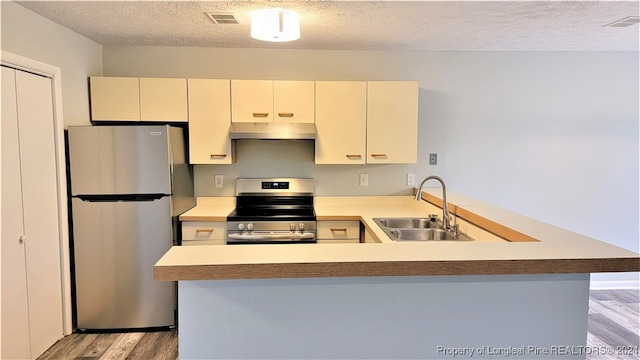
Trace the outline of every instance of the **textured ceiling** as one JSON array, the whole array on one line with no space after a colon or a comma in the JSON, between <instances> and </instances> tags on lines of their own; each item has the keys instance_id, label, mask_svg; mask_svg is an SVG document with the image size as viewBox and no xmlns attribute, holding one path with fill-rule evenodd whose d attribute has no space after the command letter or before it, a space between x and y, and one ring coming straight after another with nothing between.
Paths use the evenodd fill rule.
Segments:
<instances>
[{"instance_id":1,"label":"textured ceiling","mask_svg":"<svg viewBox=\"0 0 640 360\"><path fill-rule=\"evenodd\" d=\"M606 27L605 25L626 17L639 15L640 1L481 1L460 1L17 1L23 6L34 11L103 45L143 45L248 48L387 50L573 50L578 51L639 50L639 24L626 27ZM264 7L277 7L298 11L301 21L301 39L288 43L268 43L252 39L250 35L250 12ZM204 12L231 13L240 21L238 25L219 25L212 22Z\"/></svg>"}]
</instances>

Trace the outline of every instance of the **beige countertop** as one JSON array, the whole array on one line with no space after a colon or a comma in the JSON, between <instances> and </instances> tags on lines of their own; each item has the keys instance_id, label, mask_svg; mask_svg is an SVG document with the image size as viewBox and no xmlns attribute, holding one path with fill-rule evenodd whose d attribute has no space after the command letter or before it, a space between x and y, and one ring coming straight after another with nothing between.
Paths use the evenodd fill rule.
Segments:
<instances>
[{"instance_id":1,"label":"beige countertop","mask_svg":"<svg viewBox=\"0 0 640 360\"><path fill-rule=\"evenodd\" d=\"M432 212L441 216L441 209L430 203L439 204L439 190L427 189L424 198L429 201L415 202L411 196L338 197L315 197L315 209L318 220L357 220L362 222L369 233L381 243L333 244L254 245L233 246L213 245L173 247L158 261L154 269L156 280L254 279L260 278L441 275L575 273L640 271L640 257L636 253L452 193L447 194L451 213L455 214L460 230L477 240L472 242L393 242L373 221L373 217L424 217ZM199 198L197 206L180 216L181 221L224 221L234 207L234 197Z\"/></svg>"}]
</instances>

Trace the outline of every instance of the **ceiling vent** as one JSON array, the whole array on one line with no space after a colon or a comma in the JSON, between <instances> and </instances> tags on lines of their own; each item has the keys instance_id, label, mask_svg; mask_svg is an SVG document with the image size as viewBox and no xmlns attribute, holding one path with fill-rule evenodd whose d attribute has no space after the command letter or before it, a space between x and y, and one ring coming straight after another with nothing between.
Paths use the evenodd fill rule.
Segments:
<instances>
[{"instance_id":1,"label":"ceiling vent","mask_svg":"<svg viewBox=\"0 0 640 360\"><path fill-rule=\"evenodd\" d=\"M218 13L206 12L206 15L217 25L227 25L240 24L240 23L235 17L232 13Z\"/></svg>"},{"instance_id":2,"label":"ceiling vent","mask_svg":"<svg viewBox=\"0 0 640 360\"><path fill-rule=\"evenodd\" d=\"M606 25L603 26L606 27L626 27L634 25L640 23L640 17L638 16L629 16Z\"/></svg>"}]
</instances>

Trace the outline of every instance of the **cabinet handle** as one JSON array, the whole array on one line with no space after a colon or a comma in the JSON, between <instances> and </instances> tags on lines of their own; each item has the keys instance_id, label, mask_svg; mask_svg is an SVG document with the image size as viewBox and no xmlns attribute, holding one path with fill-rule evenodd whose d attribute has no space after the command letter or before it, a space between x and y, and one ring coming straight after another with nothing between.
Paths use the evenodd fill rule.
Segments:
<instances>
[{"instance_id":1,"label":"cabinet handle","mask_svg":"<svg viewBox=\"0 0 640 360\"><path fill-rule=\"evenodd\" d=\"M346 232L347 230L347 228L331 228L329 229L333 232Z\"/></svg>"},{"instance_id":2,"label":"cabinet handle","mask_svg":"<svg viewBox=\"0 0 640 360\"><path fill-rule=\"evenodd\" d=\"M278 116L281 117L286 117L290 118L294 116L294 113L278 113Z\"/></svg>"},{"instance_id":3,"label":"cabinet handle","mask_svg":"<svg viewBox=\"0 0 640 360\"><path fill-rule=\"evenodd\" d=\"M26 236L24 235L20 235L18 241L18 242L20 245L24 244L25 240L26 240Z\"/></svg>"},{"instance_id":4,"label":"cabinet handle","mask_svg":"<svg viewBox=\"0 0 640 360\"><path fill-rule=\"evenodd\" d=\"M253 117L268 117L269 113L253 113Z\"/></svg>"},{"instance_id":5,"label":"cabinet handle","mask_svg":"<svg viewBox=\"0 0 640 360\"><path fill-rule=\"evenodd\" d=\"M346 154L346 157L350 159L361 159L362 157L362 155L356 154Z\"/></svg>"},{"instance_id":6,"label":"cabinet handle","mask_svg":"<svg viewBox=\"0 0 640 360\"><path fill-rule=\"evenodd\" d=\"M196 233L210 233L214 232L214 229L212 228L205 228L203 229L195 229Z\"/></svg>"},{"instance_id":7,"label":"cabinet handle","mask_svg":"<svg viewBox=\"0 0 640 360\"><path fill-rule=\"evenodd\" d=\"M375 153L370 155L373 157L385 157L386 159L387 155L386 153Z\"/></svg>"},{"instance_id":8,"label":"cabinet handle","mask_svg":"<svg viewBox=\"0 0 640 360\"><path fill-rule=\"evenodd\" d=\"M227 156L227 154L211 154L210 157L211 159L226 158Z\"/></svg>"}]
</instances>

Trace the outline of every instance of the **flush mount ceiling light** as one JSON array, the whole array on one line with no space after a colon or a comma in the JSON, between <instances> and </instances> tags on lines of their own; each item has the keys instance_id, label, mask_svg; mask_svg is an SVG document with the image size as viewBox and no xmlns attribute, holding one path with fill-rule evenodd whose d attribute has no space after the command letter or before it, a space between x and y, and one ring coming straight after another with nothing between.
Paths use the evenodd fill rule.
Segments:
<instances>
[{"instance_id":1,"label":"flush mount ceiling light","mask_svg":"<svg viewBox=\"0 0 640 360\"><path fill-rule=\"evenodd\" d=\"M284 42L297 40L300 36L300 27L298 14L292 11L268 8L270 9L257 10L252 13L251 20L251 37L260 40L274 42Z\"/></svg>"}]
</instances>

